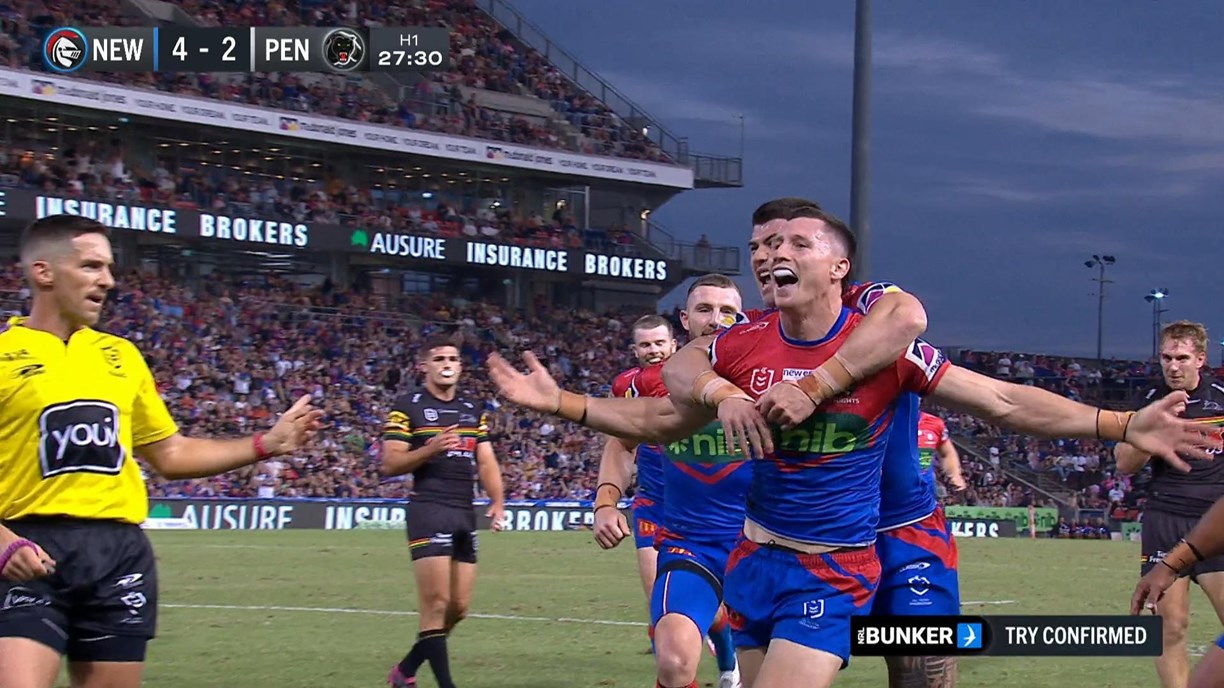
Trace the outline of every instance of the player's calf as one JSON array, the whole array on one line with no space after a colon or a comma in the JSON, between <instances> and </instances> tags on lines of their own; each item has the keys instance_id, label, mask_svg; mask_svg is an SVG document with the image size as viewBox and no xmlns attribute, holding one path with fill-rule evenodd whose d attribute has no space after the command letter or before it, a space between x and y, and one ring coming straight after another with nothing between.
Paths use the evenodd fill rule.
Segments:
<instances>
[{"instance_id":1,"label":"player's calf","mask_svg":"<svg viewBox=\"0 0 1224 688\"><path fill-rule=\"evenodd\" d=\"M955 688L957 674L957 663L955 658L947 657L887 657L886 661L888 668L889 688Z\"/></svg>"}]
</instances>

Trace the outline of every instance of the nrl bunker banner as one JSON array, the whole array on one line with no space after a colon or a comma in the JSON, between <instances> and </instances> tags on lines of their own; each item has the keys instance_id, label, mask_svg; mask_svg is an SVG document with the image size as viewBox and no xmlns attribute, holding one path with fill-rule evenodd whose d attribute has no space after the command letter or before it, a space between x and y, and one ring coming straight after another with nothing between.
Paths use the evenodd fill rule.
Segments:
<instances>
[{"instance_id":1,"label":"nrl bunker banner","mask_svg":"<svg viewBox=\"0 0 1224 688\"><path fill-rule=\"evenodd\" d=\"M400 127L352 121L140 89L129 88L44 73L26 72L0 68L0 96L5 96L174 121L197 126L227 128L264 135L297 138L317 143L326 143L497 166L690 190L694 185L694 171L685 167L626 159L596 156L469 138L447 136Z\"/></svg>"},{"instance_id":2,"label":"nrl bunker banner","mask_svg":"<svg viewBox=\"0 0 1224 688\"><path fill-rule=\"evenodd\" d=\"M151 509L145 527L150 529L225 530L276 530L299 529L334 530L404 528L407 518L406 502L398 500L258 499L221 499L155 498L150 500ZM593 503L589 501L540 500L528 501L507 501L504 529L514 531L553 531L590 530L594 525ZM948 520L955 538L988 538L1013 537L1022 532L1011 519L986 516L954 516L950 514ZM486 516L487 500L477 500L473 505L479 530L487 530L491 523ZM627 518L632 519L628 501L621 501L620 508Z\"/></svg>"}]
</instances>

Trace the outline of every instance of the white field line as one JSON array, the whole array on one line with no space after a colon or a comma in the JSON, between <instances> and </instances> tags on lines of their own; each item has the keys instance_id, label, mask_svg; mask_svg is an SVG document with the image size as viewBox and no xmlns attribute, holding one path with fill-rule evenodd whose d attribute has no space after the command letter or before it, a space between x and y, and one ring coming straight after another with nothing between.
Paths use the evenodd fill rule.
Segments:
<instances>
[{"instance_id":1,"label":"white field line","mask_svg":"<svg viewBox=\"0 0 1224 688\"><path fill-rule=\"evenodd\" d=\"M419 612L411 611L345 608L261 605L172 604L161 604L160 607L171 609L186 609L251 611L309 612L331 614L363 614L387 616L417 616ZM477 613L468 613L468 618L533 622L590 624L597 625L641 627L647 625L639 622L561 617L556 618L548 617ZM961 603L967 606L1015 604L1010 600L998 600L994 601L970 601Z\"/></svg>"}]
</instances>

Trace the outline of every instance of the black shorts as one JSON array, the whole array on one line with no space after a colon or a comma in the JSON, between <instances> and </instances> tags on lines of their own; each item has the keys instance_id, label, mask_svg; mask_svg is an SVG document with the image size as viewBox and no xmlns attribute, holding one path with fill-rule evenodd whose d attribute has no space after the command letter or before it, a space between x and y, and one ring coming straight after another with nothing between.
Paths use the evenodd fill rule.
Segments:
<instances>
[{"instance_id":1,"label":"black shorts","mask_svg":"<svg viewBox=\"0 0 1224 688\"><path fill-rule=\"evenodd\" d=\"M1143 516L1141 527L1141 575L1145 575L1163 560L1166 555L1193 529L1199 519L1192 517L1180 516L1157 511L1147 511ZM1195 564L1187 575L1197 582L1197 576L1207 573L1224 571L1224 556L1217 556Z\"/></svg>"},{"instance_id":2,"label":"black shorts","mask_svg":"<svg viewBox=\"0 0 1224 688\"><path fill-rule=\"evenodd\" d=\"M35 640L76 661L124 662L143 661L147 641L155 636L158 586L154 554L149 541L140 526L110 521L39 517L5 522L4 526L39 545L56 563L56 573L46 578L23 582L0 581L0 637L22 637Z\"/></svg>"},{"instance_id":3,"label":"black shorts","mask_svg":"<svg viewBox=\"0 0 1224 688\"><path fill-rule=\"evenodd\" d=\"M428 503L410 502L407 508L407 531L412 561L428 557L448 557L458 562L476 564L478 547L475 515L473 507L462 508Z\"/></svg>"}]
</instances>

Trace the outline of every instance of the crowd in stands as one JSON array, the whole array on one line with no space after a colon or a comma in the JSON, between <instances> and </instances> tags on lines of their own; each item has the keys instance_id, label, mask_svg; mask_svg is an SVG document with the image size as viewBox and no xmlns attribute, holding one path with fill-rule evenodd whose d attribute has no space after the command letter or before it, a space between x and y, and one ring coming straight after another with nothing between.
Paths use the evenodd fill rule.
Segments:
<instances>
[{"instance_id":1,"label":"crowd in stands","mask_svg":"<svg viewBox=\"0 0 1224 688\"><path fill-rule=\"evenodd\" d=\"M441 133L616 157L668 162L667 156L648 139L588 93L576 87L538 52L525 46L475 6L473 0L421 0L328 4L306 0L272 0L267 2L188 0L176 4L203 26L441 26L451 30L452 68L419 80L407 99L364 78L321 74L260 73L247 74L157 73L89 73L76 76L194 96ZM141 26L149 20L123 14L118 0L16 0L0 7L0 66L45 70L40 45L48 31L61 26ZM555 120L565 120L568 130L548 118L494 110L480 105L470 92L465 98L458 86L539 98L556 111Z\"/></svg>"},{"instance_id":2,"label":"crowd in stands","mask_svg":"<svg viewBox=\"0 0 1224 688\"><path fill-rule=\"evenodd\" d=\"M150 473L151 493L166 496L405 497L406 481L384 478L377 472L380 427L393 398L416 389L415 350L423 338L439 330L454 334L468 367L462 390L486 404L506 480L508 499L590 498L603 445L599 435L575 425L499 404L481 367L491 350L537 351L563 387L604 395L614 374L633 364L626 344L635 312L599 314L538 306L533 315L507 312L491 305L436 294L387 297L341 289L329 282L305 287L270 276L256 284L212 276L192 288L145 272L122 275L101 327L134 340L143 349L166 401L186 433L216 435L247 434L269 422L292 399L308 392L327 413L328 431L306 453L209 479L170 482ZM1008 476L1047 476L1057 481L1080 508L1101 510L1117 520L1133 519L1142 503L1143 474L1132 478L1113 474L1109 446L1096 441L1049 441L1011 434L970 416L932 407L962 446L961 458L967 490L953 491L944 478L938 488L944 503L992 506L1052 506L1040 487ZM9 311L19 311L28 297L16 265L0 273L0 301ZM1045 360L1056 369L1067 369L1068 361Z\"/></svg>"},{"instance_id":3,"label":"crowd in stands","mask_svg":"<svg viewBox=\"0 0 1224 688\"><path fill-rule=\"evenodd\" d=\"M622 227L607 229L580 229L571 214L557 208L548 218L539 212L494 204L440 191L426 195L356 187L337 176L325 174L315 182L245 175L222 166L207 166L181 161L174 163L138 154L118 144L93 141L80 134L75 140L65 131L71 145L57 152L24 145L0 145L0 186L25 187L52 194L128 203L140 203L242 216L256 214L266 218L413 233L426 236L461 237L539 247L588 249L621 254L639 253L634 234Z\"/></svg>"}]
</instances>

